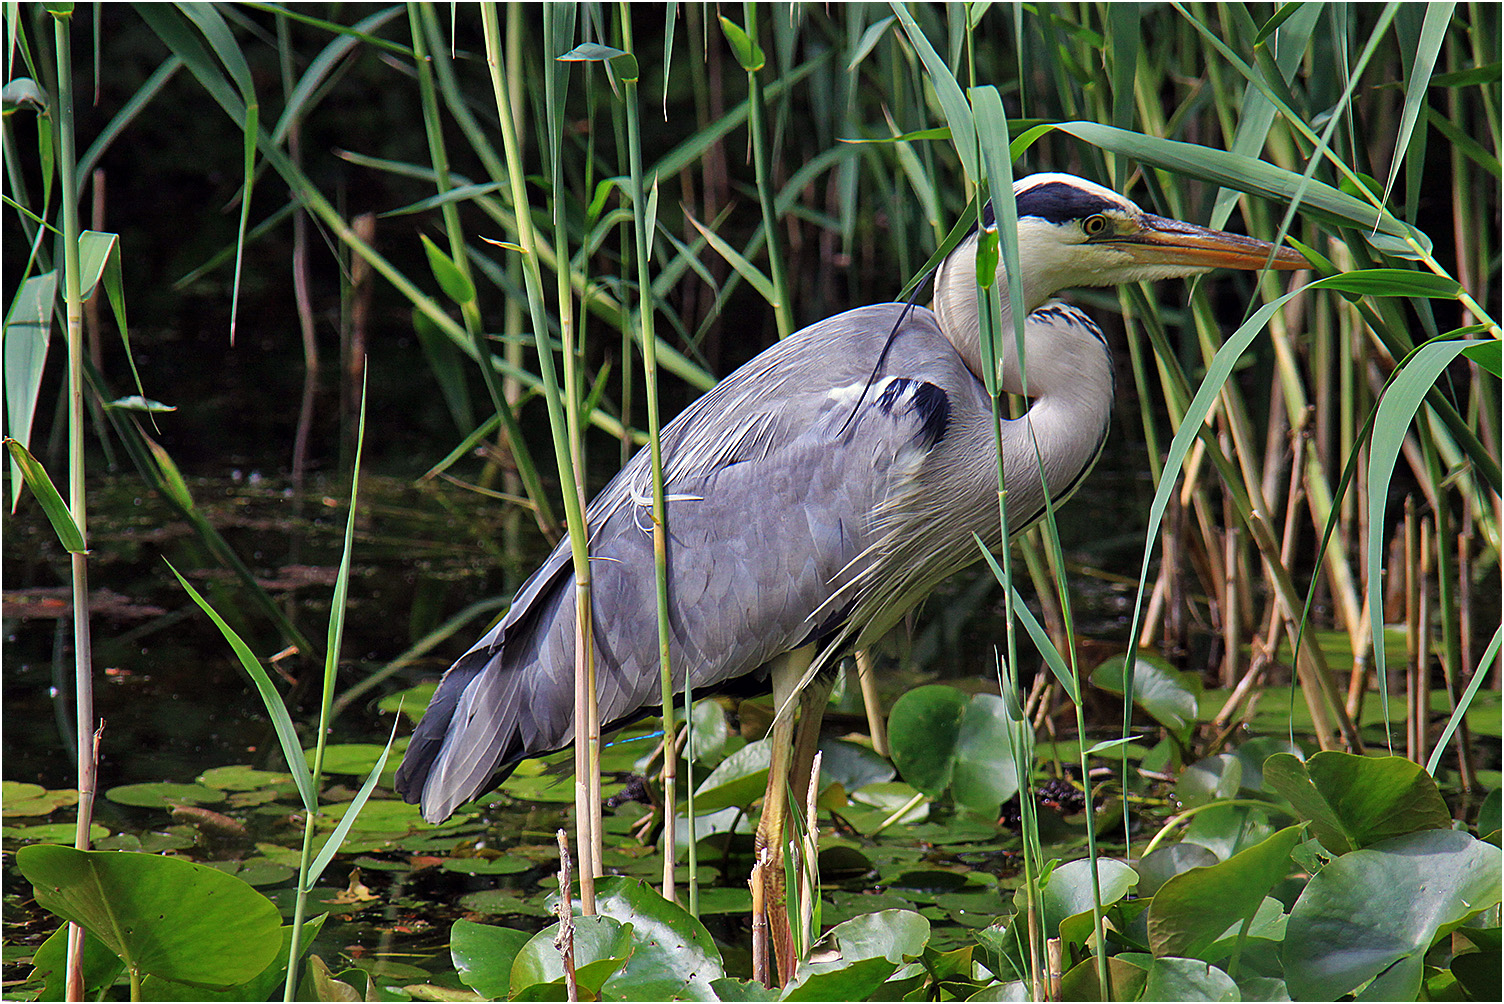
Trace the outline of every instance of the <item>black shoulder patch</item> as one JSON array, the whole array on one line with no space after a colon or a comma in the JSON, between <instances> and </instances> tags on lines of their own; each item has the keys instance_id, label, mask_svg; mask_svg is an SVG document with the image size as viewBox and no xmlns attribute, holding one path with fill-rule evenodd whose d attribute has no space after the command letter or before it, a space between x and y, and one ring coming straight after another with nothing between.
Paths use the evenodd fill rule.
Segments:
<instances>
[{"instance_id":1,"label":"black shoulder patch","mask_svg":"<svg viewBox=\"0 0 1504 1004\"><path fill-rule=\"evenodd\" d=\"M933 447L942 441L948 430L950 406L947 393L936 384L907 378L895 378L885 388L877 400L878 406L889 415L902 402L919 420L921 426L916 440L926 448Z\"/></svg>"},{"instance_id":2,"label":"black shoulder patch","mask_svg":"<svg viewBox=\"0 0 1504 1004\"><path fill-rule=\"evenodd\" d=\"M1017 196L1017 215L1021 218L1028 216L1040 217L1056 224L1084 218L1095 213L1122 208L1115 203L1070 184L1058 181L1051 181L1027 189Z\"/></svg>"}]
</instances>

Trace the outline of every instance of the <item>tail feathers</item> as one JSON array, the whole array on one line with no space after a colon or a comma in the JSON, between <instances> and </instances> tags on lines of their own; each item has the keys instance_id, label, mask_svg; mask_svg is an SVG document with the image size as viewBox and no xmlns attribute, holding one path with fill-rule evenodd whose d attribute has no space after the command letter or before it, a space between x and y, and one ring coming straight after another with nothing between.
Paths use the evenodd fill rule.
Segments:
<instances>
[{"instance_id":1,"label":"tail feathers","mask_svg":"<svg viewBox=\"0 0 1504 1004\"><path fill-rule=\"evenodd\" d=\"M455 807L479 794L497 771L502 755L502 736L493 714L477 722L475 704L478 693L493 690L486 684L497 669L492 665L497 655L478 647L465 655L446 672L413 736L395 780L398 793L409 803L421 803L423 815L430 822L439 822L451 815ZM464 753L456 754L456 746L466 746Z\"/></svg>"}]
</instances>

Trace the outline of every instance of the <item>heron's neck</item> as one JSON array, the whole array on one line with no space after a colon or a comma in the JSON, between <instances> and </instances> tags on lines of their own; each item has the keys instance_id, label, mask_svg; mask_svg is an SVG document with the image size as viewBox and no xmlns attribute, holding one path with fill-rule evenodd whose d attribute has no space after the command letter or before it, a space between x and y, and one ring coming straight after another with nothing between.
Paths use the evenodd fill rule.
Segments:
<instances>
[{"instance_id":1,"label":"heron's neck","mask_svg":"<svg viewBox=\"0 0 1504 1004\"><path fill-rule=\"evenodd\" d=\"M1114 391L1111 357L1104 343L1089 335L1075 341L1055 344L1056 364L1047 364L1042 346L1035 354L1040 364L1030 363L1029 388L1033 400L1027 412L1017 420L1004 421L1001 431L1003 452L1006 459L1005 479L1009 487L1009 525L1017 530L1043 507L1040 470L1053 503L1062 503L1099 455L1109 427Z\"/></svg>"},{"instance_id":2,"label":"heron's neck","mask_svg":"<svg viewBox=\"0 0 1504 1004\"><path fill-rule=\"evenodd\" d=\"M976 279L976 239L974 235L962 243L941 265L936 275L933 308L942 329L977 379L983 379L980 321ZM1025 269L1022 284L1025 316L1042 305L1062 287L1053 278L1053 269ZM1011 336L1012 316L1007 280L1000 267L996 284L1001 300L1002 329L1005 346L998 353L1000 357L1016 354ZM1004 389L1010 393L1024 393L1024 386L1016 368L1010 373L1004 360ZM1034 396L1033 361L1029 360L1029 395Z\"/></svg>"}]
</instances>

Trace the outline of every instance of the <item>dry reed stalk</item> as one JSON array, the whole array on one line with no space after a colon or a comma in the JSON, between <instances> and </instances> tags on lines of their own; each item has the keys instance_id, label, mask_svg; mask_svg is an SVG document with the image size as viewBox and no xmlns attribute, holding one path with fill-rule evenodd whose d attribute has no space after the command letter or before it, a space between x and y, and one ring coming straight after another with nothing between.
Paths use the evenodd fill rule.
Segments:
<instances>
[{"instance_id":1,"label":"dry reed stalk","mask_svg":"<svg viewBox=\"0 0 1504 1004\"><path fill-rule=\"evenodd\" d=\"M752 978L768 987L773 987L769 954L769 938L765 888L765 871L768 865L770 853L766 847L760 852L758 861L754 864L749 881L752 898Z\"/></svg>"},{"instance_id":2,"label":"dry reed stalk","mask_svg":"<svg viewBox=\"0 0 1504 1004\"><path fill-rule=\"evenodd\" d=\"M1471 613L1471 593L1468 572L1468 543L1465 534L1457 534L1457 615L1459 623L1459 674L1449 685L1452 706L1455 710L1458 695L1469 684L1472 673L1470 619ZM1478 780L1472 752L1471 732L1465 715L1454 737L1459 757L1459 769L1464 790L1471 791L1478 790Z\"/></svg>"},{"instance_id":3,"label":"dry reed stalk","mask_svg":"<svg viewBox=\"0 0 1504 1004\"><path fill-rule=\"evenodd\" d=\"M1348 715L1356 720L1360 717L1363 697L1366 692L1371 665L1369 646L1365 646L1361 654L1355 651L1353 669L1350 675L1346 705ZM1365 636L1371 638L1371 620L1372 612L1366 596L1361 612L1360 625Z\"/></svg>"},{"instance_id":4,"label":"dry reed stalk","mask_svg":"<svg viewBox=\"0 0 1504 1004\"><path fill-rule=\"evenodd\" d=\"M573 905L571 871L571 863L566 832L561 827L556 833L560 856L560 867L558 878L560 892L557 910L559 929L554 941L561 955L565 979L567 1000L573 1002L580 1000L575 971Z\"/></svg>"},{"instance_id":5,"label":"dry reed stalk","mask_svg":"<svg viewBox=\"0 0 1504 1004\"><path fill-rule=\"evenodd\" d=\"M1047 946L1048 979L1047 986L1048 1000L1055 1001L1060 999L1061 991L1061 980L1063 973L1063 952L1061 939L1057 937L1048 939Z\"/></svg>"},{"instance_id":6,"label":"dry reed stalk","mask_svg":"<svg viewBox=\"0 0 1504 1004\"><path fill-rule=\"evenodd\" d=\"M1416 571L1416 559L1417 535L1414 497L1407 495L1404 507L1403 536L1403 570L1407 657L1405 681L1406 709L1405 749L1407 759L1420 763L1420 743L1418 738L1419 702L1419 679L1418 658L1419 654L1418 623L1418 585Z\"/></svg>"},{"instance_id":7,"label":"dry reed stalk","mask_svg":"<svg viewBox=\"0 0 1504 1004\"><path fill-rule=\"evenodd\" d=\"M1430 713L1430 675L1428 670L1431 655L1430 632L1430 589L1432 524L1430 518L1422 517L1419 521L1419 559L1420 567L1418 575L1416 633L1418 641L1416 667L1417 689L1417 713L1415 726L1418 763L1425 764L1429 759L1427 732Z\"/></svg>"},{"instance_id":8,"label":"dry reed stalk","mask_svg":"<svg viewBox=\"0 0 1504 1004\"><path fill-rule=\"evenodd\" d=\"M1223 546L1222 637L1224 649L1220 683L1225 687L1232 687L1238 679L1241 638L1241 611L1239 600L1238 570L1239 566L1238 555L1239 532L1231 500L1223 493Z\"/></svg>"},{"instance_id":9,"label":"dry reed stalk","mask_svg":"<svg viewBox=\"0 0 1504 1004\"><path fill-rule=\"evenodd\" d=\"M812 762L806 798L806 823L801 845L801 860L799 894L799 907L805 950L813 943L818 933L813 930L815 882L818 877L818 844L819 840L817 806L819 790L819 780L824 753L817 751Z\"/></svg>"}]
</instances>

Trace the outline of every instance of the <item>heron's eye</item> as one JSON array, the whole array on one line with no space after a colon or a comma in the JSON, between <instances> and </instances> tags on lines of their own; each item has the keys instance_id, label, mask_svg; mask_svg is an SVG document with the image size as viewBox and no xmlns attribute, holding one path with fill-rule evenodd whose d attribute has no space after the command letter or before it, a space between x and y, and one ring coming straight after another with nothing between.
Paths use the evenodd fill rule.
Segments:
<instances>
[{"instance_id":1,"label":"heron's eye","mask_svg":"<svg viewBox=\"0 0 1504 1004\"><path fill-rule=\"evenodd\" d=\"M1104 215L1094 214L1085 218L1081 224L1084 234L1089 237L1099 236L1108 229L1108 220Z\"/></svg>"}]
</instances>

